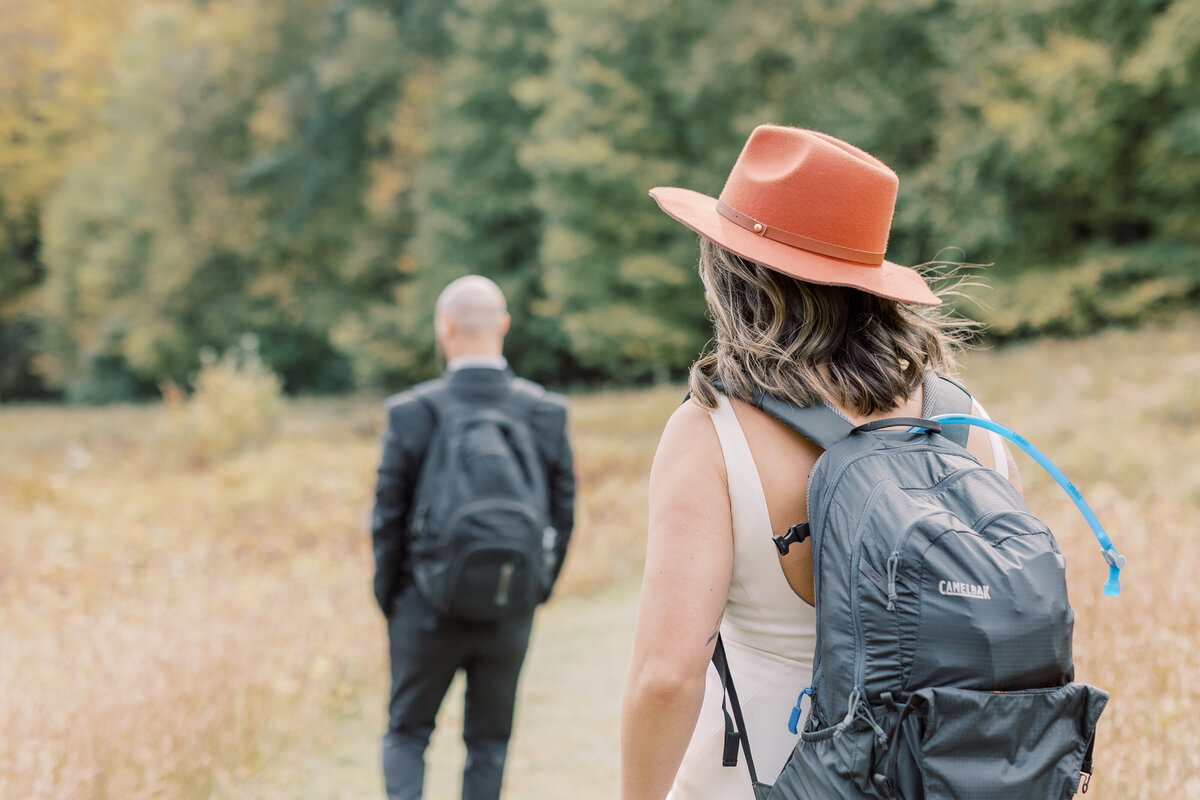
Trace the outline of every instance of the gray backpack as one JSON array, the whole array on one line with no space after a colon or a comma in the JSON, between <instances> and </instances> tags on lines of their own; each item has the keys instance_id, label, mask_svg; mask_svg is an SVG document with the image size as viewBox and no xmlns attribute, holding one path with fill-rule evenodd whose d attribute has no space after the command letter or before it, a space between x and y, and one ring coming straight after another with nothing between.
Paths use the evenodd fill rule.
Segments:
<instances>
[{"instance_id":1,"label":"gray backpack","mask_svg":"<svg viewBox=\"0 0 1200 800\"><path fill-rule=\"evenodd\" d=\"M1094 687L1074 682L1071 644L1074 615L1068 601L1063 558L1049 529L1030 512L1008 479L979 463L965 448L968 428L921 419L890 419L856 427L828 407L799 408L760 392L754 403L823 448L807 487L809 519L775 540L781 551L811 535L816 599L816 646L811 687L802 691L792 715L793 734L805 695L811 698L811 711L797 745L772 788L758 782L722 646L713 657L726 688L726 765L732 765L743 748L758 800L1056 800L1073 796L1083 775L1090 779L1092 738L1108 694ZM926 379L924 416L971 413L971 398L957 383L931 375Z\"/></svg>"},{"instance_id":2,"label":"gray backpack","mask_svg":"<svg viewBox=\"0 0 1200 800\"><path fill-rule=\"evenodd\" d=\"M530 427L530 415L543 390L535 384L513 378L507 397L499 402L474 401L456 397L435 381L419 398L435 417L435 426L414 492L410 548L414 581L421 594L441 615L471 622L491 622L528 613L549 595L554 573L556 535L548 520L548 495L545 472Z\"/></svg>"}]
</instances>

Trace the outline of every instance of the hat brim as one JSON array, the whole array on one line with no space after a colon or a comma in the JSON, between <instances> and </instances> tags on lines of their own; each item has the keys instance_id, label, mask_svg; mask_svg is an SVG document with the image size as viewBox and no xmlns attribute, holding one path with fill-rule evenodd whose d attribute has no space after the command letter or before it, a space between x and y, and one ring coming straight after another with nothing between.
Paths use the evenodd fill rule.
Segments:
<instances>
[{"instance_id":1,"label":"hat brim","mask_svg":"<svg viewBox=\"0 0 1200 800\"><path fill-rule=\"evenodd\" d=\"M692 190L675 187L656 187L649 192L663 212L697 233L729 250L742 258L802 280L819 284L852 287L885 298L922 305L937 306L943 303L932 291L917 271L885 260L878 266L864 265L808 251L766 238L744 228L720 214L716 208L716 199Z\"/></svg>"}]
</instances>

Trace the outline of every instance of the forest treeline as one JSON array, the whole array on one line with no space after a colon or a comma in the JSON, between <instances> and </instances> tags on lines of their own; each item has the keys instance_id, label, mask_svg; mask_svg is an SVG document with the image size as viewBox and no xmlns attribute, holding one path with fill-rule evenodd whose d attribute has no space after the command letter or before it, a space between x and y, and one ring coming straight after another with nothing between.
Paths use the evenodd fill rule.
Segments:
<instances>
[{"instance_id":1,"label":"forest treeline","mask_svg":"<svg viewBox=\"0 0 1200 800\"><path fill-rule=\"evenodd\" d=\"M0 0L0 398L61 395L73 400L106 401L154 394L165 381L186 385L199 369L201 351L222 351L253 333L263 358L293 392L395 387L435 370L430 324L434 296L452 277L476 271L496 279L509 294L514 323L508 349L517 371L550 383L634 382L680 374L708 337L693 237L656 210L645 191L655 185L682 185L716 195L749 130L761 121L811 127L837 135L883 158L902 178L889 258L910 265L944 258L991 265L959 309L987 321L995 339L1082 332L1200 304L1200 0L756 0Z\"/></svg>"}]
</instances>

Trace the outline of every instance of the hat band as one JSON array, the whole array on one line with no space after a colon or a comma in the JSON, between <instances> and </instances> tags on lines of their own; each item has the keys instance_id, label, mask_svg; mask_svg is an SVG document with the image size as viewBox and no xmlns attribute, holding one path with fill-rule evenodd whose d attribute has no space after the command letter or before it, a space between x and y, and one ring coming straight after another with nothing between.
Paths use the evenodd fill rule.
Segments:
<instances>
[{"instance_id":1,"label":"hat band","mask_svg":"<svg viewBox=\"0 0 1200 800\"><path fill-rule=\"evenodd\" d=\"M818 254L869 266L880 266L884 260L884 254L845 247L813 239L778 228L774 228L733 208L719 198L716 207L717 212L734 223L760 236L794 247Z\"/></svg>"}]
</instances>

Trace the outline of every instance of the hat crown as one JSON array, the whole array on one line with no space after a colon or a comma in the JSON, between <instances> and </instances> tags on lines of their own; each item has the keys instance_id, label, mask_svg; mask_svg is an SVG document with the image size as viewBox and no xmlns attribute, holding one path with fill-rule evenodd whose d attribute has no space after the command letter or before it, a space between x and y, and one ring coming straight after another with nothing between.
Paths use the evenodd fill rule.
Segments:
<instances>
[{"instance_id":1,"label":"hat crown","mask_svg":"<svg viewBox=\"0 0 1200 800\"><path fill-rule=\"evenodd\" d=\"M719 199L737 211L769 227L823 243L882 256L886 249L898 188L897 174L871 155L833 137L815 131L772 125L761 125L752 132L729 176Z\"/></svg>"}]
</instances>

